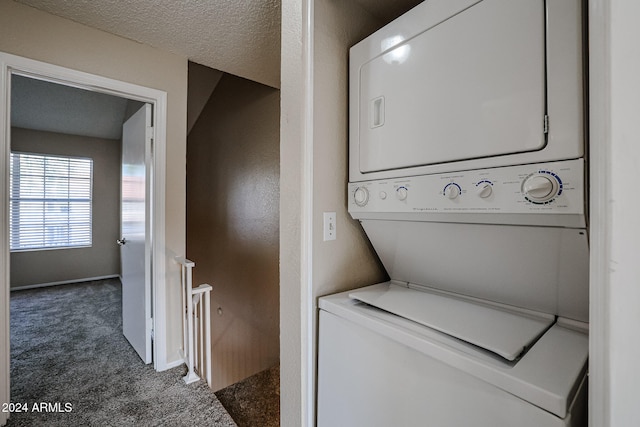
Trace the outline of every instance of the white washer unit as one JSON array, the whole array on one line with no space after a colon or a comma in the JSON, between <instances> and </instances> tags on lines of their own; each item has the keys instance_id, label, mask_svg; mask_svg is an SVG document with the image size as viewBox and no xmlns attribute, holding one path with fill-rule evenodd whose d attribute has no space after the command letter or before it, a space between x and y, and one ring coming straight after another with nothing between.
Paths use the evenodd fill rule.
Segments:
<instances>
[{"instance_id":1,"label":"white washer unit","mask_svg":"<svg viewBox=\"0 0 640 427\"><path fill-rule=\"evenodd\" d=\"M583 117L582 1L576 0L428 0L350 49L350 129L348 207L352 217L360 221L391 281L319 299L318 426L325 426L570 426L586 425L586 384L588 349L588 241L586 217Z\"/></svg>"}]
</instances>

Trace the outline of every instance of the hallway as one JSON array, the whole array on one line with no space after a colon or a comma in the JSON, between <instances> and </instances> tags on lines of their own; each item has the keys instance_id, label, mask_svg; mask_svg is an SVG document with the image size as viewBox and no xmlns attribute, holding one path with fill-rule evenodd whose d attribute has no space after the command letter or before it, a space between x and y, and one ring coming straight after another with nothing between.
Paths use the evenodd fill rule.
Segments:
<instances>
[{"instance_id":1,"label":"hallway","mask_svg":"<svg viewBox=\"0 0 640 427\"><path fill-rule=\"evenodd\" d=\"M234 421L204 382L187 385L181 379L185 371L184 366L156 373L151 365L144 365L122 334L121 305L121 285L118 279L105 280L15 292L11 293L11 400L17 411L12 414L7 426L69 426L73 425L100 426L108 425L235 426Z\"/></svg>"}]
</instances>

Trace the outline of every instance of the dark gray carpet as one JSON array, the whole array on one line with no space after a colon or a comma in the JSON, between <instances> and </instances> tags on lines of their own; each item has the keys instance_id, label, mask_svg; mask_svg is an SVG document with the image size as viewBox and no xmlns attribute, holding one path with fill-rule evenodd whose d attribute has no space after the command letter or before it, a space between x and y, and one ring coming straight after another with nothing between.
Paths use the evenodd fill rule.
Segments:
<instances>
[{"instance_id":1,"label":"dark gray carpet","mask_svg":"<svg viewBox=\"0 0 640 427\"><path fill-rule=\"evenodd\" d=\"M12 413L8 426L235 426L234 422L204 381L188 385L181 381L186 369L181 367L158 373L149 365L144 365L122 334L121 315L121 286L118 279L15 292L11 293L11 401L15 404L27 404L28 412ZM49 404L45 412L33 411L42 403Z\"/></svg>"},{"instance_id":2,"label":"dark gray carpet","mask_svg":"<svg viewBox=\"0 0 640 427\"><path fill-rule=\"evenodd\" d=\"M276 427L280 426L279 366L275 366L236 383L214 393L227 410L239 427Z\"/></svg>"}]
</instances>

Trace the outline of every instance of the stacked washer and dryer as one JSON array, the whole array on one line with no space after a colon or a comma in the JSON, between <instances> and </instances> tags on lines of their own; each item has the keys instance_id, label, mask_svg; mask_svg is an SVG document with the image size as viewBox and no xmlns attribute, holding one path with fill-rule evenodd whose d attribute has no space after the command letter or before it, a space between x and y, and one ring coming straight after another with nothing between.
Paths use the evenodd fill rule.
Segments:
<instances>
[{"instance_id":1,"label":"stacked washer and dryer","mask_svg":"<svg viewBox=\"0 0 640 427\"><path fill-rule=\"evenodd\" d=\"M585 166L583 24L583 6L581 0L428 0L356 45L350 50L350 127L348 209L360 222L391 279L387 282L319 299L318 426L509 426L586 426L588 339L588 246Z\"/></svg>"}]
</instances>

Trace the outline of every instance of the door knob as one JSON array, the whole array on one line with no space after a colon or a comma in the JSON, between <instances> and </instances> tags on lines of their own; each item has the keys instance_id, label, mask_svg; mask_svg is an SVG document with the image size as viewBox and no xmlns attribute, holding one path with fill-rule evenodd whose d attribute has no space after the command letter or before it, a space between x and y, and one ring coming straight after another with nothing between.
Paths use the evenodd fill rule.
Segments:
<instances>
[{"instance_id":1,"label":"door knob","mask_svg":"<svg viewBox=\"0 0 640 427\"><path fill-rule=\"evenodd\" d=\"M121 238L123 239L118 239L117 242L118 245L122 246L126 244L127 242L125 237Z\"/></svg>"}]
</instances>

